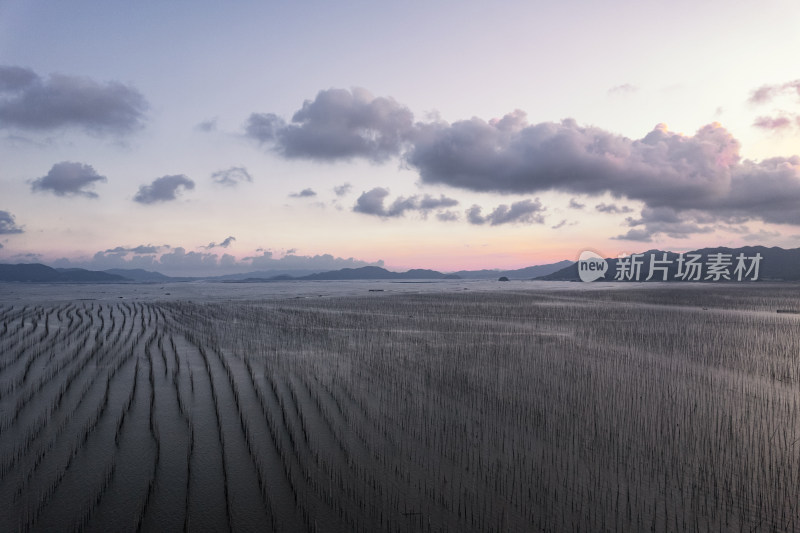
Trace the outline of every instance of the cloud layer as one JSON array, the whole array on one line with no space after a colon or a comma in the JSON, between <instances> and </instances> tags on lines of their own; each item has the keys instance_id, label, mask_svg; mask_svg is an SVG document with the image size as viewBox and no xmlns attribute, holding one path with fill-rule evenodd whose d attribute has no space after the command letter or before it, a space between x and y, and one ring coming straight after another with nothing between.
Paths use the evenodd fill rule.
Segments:
<instances>
[{"instance_id":1,"label":"cloud layer","mask_svg":"<svg viewBox=\"0 0 800 533\"><path fill-rule=\"evenodd\" d=\"M296 193L290 193L289 196L295 198L305 198L314 197L318 194L312 189L310 188L306 188Z\"/></svg>"},{"instance_id":2,"label":"cloud layer","mask_svg":"<svg viewBox=\"0 0 800 533\"><path fill-rule=\"evenodd\" d=\"M607 204L603 202L595 206L595 209L599 212L610 214L630 213L634 210L627 206L618 206L615 204Z\"/></svg>"},{"instance_id":3,"label":"cloud layer","mask_svg":"<svg viewBox=\"0 0 800 533\"><path fill-rule=\"evenodd\" d=\"M0 235L16 234L23 233L23 229L16 224L15 218L9 211L0 210Z\"/></svg>"},{"instance_id":4,"label":"cloud layer","mask_svg":"<svg viewBox=\"0 0 800 533\"><path fill-rule=\"evenodd\" d=\"M538 198L533 201L528 199L513 203L510 205L502 204L497 207L490 213L485 216L481 214L482 208L476 204L466 211L467 222L476 225L488 224L492 226L513 223L522 223L526 224L537 223L539 224L544 223L544 218L543 213L545 209Z\"/></svg>"},{"instance_id":5,"label":"cloud layer","mask_svg":"<svg viewBox=\"0 0 800 533\"><path fill-rule=\"evenodd\" d=\"M103 183L107 181L106 177L98 174L91 165L65 161L53 165L47 175L31 181L31 190L37 192L51 192L58 196L81 196L89 198L97 198L98 196L92 189L96 183Z\"/></svg>"},{"instance_id":6,"label":"cloud layer","mask_svg":"<svg viewBox=\"0 0 800 533\"><path fill-rule=\"evenodd\" d=\"M755 105L771 103L777 98L783 95L792 95L800 98L800 80L795 80L785 83L769 85L764 85L752 92L748 102ZM774 116L760 116L755 119L753 126L760 129L775 132L782 132L796 127L800 127L800 114L784 111L780 111Z\"/></svg>"},{"instance_id":7,"label":"cloud layer","mask_svg":"<svg viewBox=\"0 0 800 533\"><path fill-rule=\"evenodd\" d=\"M643 201L652 205L672 205L679 208L701 207L720 197L731 181L731 170L737 169L739 144L720 126L715 124L704 127L693 137L672 133L663 125L658 126L641 140L634 141L593 127L582 127L572 120L555 123L528 124L524 113L517 111L500 119L487 122L479 119L446 124L431 124L423 127L413 147L406 155L407 162L418 170L424 182L448 185L474 191L523 194L551 190L592 195L607 193Z\"/></svg>"},{"instance_id":8,"label":"cloud layer","mask_svg":"<svg viewBox=\"0 0 800 533\"><path fill-rule=\"evenodd\" d=\"M779 84L769 84L763 85L752 92L748 102L754 104L761 104L770 102L777 96L783 93L793 93L800 97L800 80L794 80Z\"/></svg>"},{"instance_id":9,"label":"cloud layer","mask_svg":"<svg viewBox=\"0 0 800 533\"><path fill-rule=\"evenodd\" d=\"M349 183L344 183L344 184L337 186L336 185L333 189L334 193L339 197L343 196L350 192L351 188L352 190L352 185Z\"/></svg>"},{"instance_id":10,"label":"cloud layer","mask_svg":"<svg viewBox=\"0 0 800 533\"><path fill-rule=\"evenodd\" d=\"M216 184L228 187L234 187L243 182L252 182L253 178L252 177L245 167L230 167L230 168L212 173L211 178Z\"/></svg>"},{"instance_id":11,"label":"cloud layer","mask_svg":"<svg viewBox=\"0 0 800 533\"><path fill-rule=\"evenodd\" d=\"M387 218L399 217L410 211L418 211L425 217L430 211L458 205L458 201L443 195L437 198L427 194L423 196L416 195L396 198L388 207L384 205L384 201L390 193L386 188L377 187L361 194L352 210L355 212Z\"/></svg>"},{"instance_id":12,"label":"cloud layer","mask_svg":"<svg viewBox=\"0 0 800 533\"><path fill-rule=\"evenodd\" d=\"M137 254L141 255L146 254L155 254L171 247L168 245L155 246L149 244L147 245L141 245L134 247L127 247L119 246L112 249L105 250L103 253L110 254L120 254L124 255L131 254Z\"/></svg>"},{"instance_id":13,"label":"cloud layer","mask_svg":"<svg viewBox=\"0 0 800 533\"><path fill-rule=\"evenodd\" d=\"M797 121L800 126L800 121L796 120L792 120L792 118L785 116L777 116L773 117L765 116L760 116L755 119L753 125L756 127L762 129L775 131L784 130L793 126Z\"/></svg>"},{"instance_id":14,"label":"cloud layer","mask_svg":"<svg viewBox=\"0 0 800 533\"><path fill-rule=\"evenodd\" d=\"M149 185L141 185L133 200L142 204L152 204L176 200L180 191L194 189L195 185L193 181L184 175L168 175L156 179Z\"/></svg>"},{"instance_id":15,"label":"cloud layer","mask_svg":"<svg viewBox=\"0 0 800 533\"><path fill-rule=\"evenodd\" d=\"M0 66L0 127L26 130L43 131L74 127L96 134L109 134L123 135L142 127L148 104L144 97L133 87L116 82L102 84L84 77L53 74L44 79L30 69L11 66Z\"/></svg>"},{"instance_id":16,"label":"cloud layer","mask_svg":"<svg viewBox=\"0 0 800 533\"><path fill-rule=\"evenodd\" d=\"M275 258L273 253L269 251L263 251L261 255L243 258L242 263L247 264L251 267L264 270L310 270L321 271L336 270L344 268L357 268L365 266L384 266L384 262L380 260L371 262L350 258L335 257L330 254L322 254L310 256L297 255L293 253L289 253L279 258Z\"/></svg>"},{"instance_id":17,"label":"cloud layer","mask_svg":"<svg viewBox=\"0 0 800 533\"><path fill-rule=\"evenodd\" d=\"M203 248L207 249L211 249L219 247L220 248L227 248L236 240L234 236L229 236L219 243L212 242Z\"/></svg>"},{"instance_id":18,"label":"cloud layer","mask_svg":"<svg viewBox=\"0 0 800 533\"><path fill-rule=\"evenodd\" d=\"M705 125L692 135L677 134L661 123L640 139L632 139L595 127L582 126L570 118L561 122L529 123L524 112L517 110L499 119L487 121L477 118L449 123L439 120L415 123L411 112L393 99L376 97L362 89L346 90L332 89L320 92L314 101L306 101L288 124L275 115L253 114L247 124L247 134L285 157L326 161L362 158L377 164L397 155L407 167L417 171L422 183L444 185L470 191L509 194L529 194L551 191L588 196L608 194L616 198L639 201L648 209L666 209L682 221L684 230L706 231L704 224L732 220L759 220L771 223L800 225L800 159L796 156L754 161L741 158L739 142L719 123ZM403 212L402 198L386 208L383 204L388 194L378 187L361 195L354 210L391 218ZM800 91L800 81L760 88L751 95L751 102L764 103L782 91ZM503 220L507 213L483 216L471 209L472 220ZM781 128L785 124L764 119L762 127ZM574 200L569 207L578 208L583 205ZM640 218L639 225L647 225L647 217Z\"/></svg>"},{"instance_id":19,"label":"cloud layer","mask_svg":"<svg viewBox=\"0 0 800 533\"><path fill-rule=\"evenodd\" d=\"M274 114L252 113L245 126L246 135L261 143L271 143L276 151L287 158L300 158L323 161L360 157L377 163L399 154L404 143L414 132L413 113L391 98L376 97L364 89L355 88L351 90L333 89L320 91L313 101L306 100L301 109L296 112L289 123Z\"/></svg>"},{"instance_id":20,"label":"cloud layer","mask_svg":"<svg viewBox=\"0 0 800 533\"><path fill-rule=\"evenodd\" d=\"M206 251L187 251L184 247L167 245L155 246L147 244L133 247L121 246L95 253L89 260L77 261L64 258L53 262L54 266L63 267L78 267L99 270L115 268L140 268L174 276L215 275L250 272L255 270L300 271L323 271L366 266L384 266L384 261L369 262L352 258L342 258L327 254L307 256L291 252L277 258L270 250L263 251L258 255L238 259L228 254L218 254ZM30 260L41 261L41 257L36 256L25 259Z\"/></svg>"}]
</instances>

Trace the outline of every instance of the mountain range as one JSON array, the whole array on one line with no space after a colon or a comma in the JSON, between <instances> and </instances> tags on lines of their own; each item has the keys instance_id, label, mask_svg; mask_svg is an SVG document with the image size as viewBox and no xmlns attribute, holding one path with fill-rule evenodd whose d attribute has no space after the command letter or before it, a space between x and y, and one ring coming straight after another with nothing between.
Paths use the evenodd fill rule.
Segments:
<instances>
[{"instance_id":1,"label":"mountain range","mask_svg":"<svg viewBox=\"0 0 800 533\"><path fill-rule=\"evenodd\" d=\"M40 264L0 264L0 281L11 282L51 282L96 283L117 283L130 281L129 279L120 275L99 271L93 271L75 268L69 269L56 269Z\"/></svg>"},{"instance_id":2,"label":"mountain range","mask_svg":"<svg viewBox=\"0 0 800 533\"><path fill-rule=\"evenodd\" d=\"M513 279L530 279L536 276L554 272L570 262L565 261L549 265L542 265L509 271L492 270L470 271L461 271L457 273L444 273L427 269L412 269L405 272L394 272L380 267L370 266L321 272L307 271L261 271L232 275L205 277L170 277L157 272L148 271L141 269L111 269L103 271L94 271L76 268L68 269L54 268L41 264L0 264L0 282L121 283L129 282L146 283L185 282L190 281L208 281L234 283L250 283L293 280L302 281L345 280L434 280L457 279L498 279L501 275Z\"/></svg>"},{"instance_id":3,"label":"mountain range","mask_svg":"<svg viewBox=\"0 0 800 533\"><path fill-rule=\"evenodd\" d=\"M504 277L513 280L579 281L578 262L564 260L551 264L539 265L513 270L464 270L448 273L425 269L414 269L403 272L393 272L380 267L370 266L321 272L307 271L258 271L240 274L205 277L173 277L141 269L113 269L98 271L75 268L54 268L41 264L0 264L0 282L87 283L156 283L200 281L239 283L254 283L280 281L363 280L435 280L458 279L494 280ZM776 247L749 246L738 248L706 248L684 253L685 258L692 254L700 254L705 262L714 254L730 254L733 264L730 269L732 273L739 253L751 258L760 253L758 280L800 281L800 248L786 249ZM643 252L644 259L638 281L644 281L648 274L650 255L662 260L665 254L669 264L667 268L668 280L675 280L678 269L678 253L659 250ZM605 258L608 266L605 277L598 281L613 281L618 268L619 258ZM661 272L653 278L661 281Z\"/></svg>"}]
</instances>

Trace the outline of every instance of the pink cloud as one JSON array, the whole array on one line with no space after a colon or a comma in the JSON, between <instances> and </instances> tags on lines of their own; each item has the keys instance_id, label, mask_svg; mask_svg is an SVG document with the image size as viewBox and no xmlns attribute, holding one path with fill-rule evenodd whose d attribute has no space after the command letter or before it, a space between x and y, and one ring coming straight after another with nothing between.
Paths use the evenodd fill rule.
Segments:
<instances>
[{"instance_id":1,"label":"pink cloud","mask_svg":"<svg viewBox=\"0 0 800 533\"><path fill-rule=\"evenodd\" d=\"M754 104L759 104L768 102L778 95L788 91L795 91L800 97L800 80L795 80L781 84L764 85L753 91L748 101Z\"/></svg>"},{"instance_id":2,"label":"pink cloud","mask_svg":"<svg viewBox=\"0 0 800 533\"><path fill-rule=\"evenodd\" d=\"M785 116L774 117L760 116L755 120L753 125L756 127L769 130L782 130L792 126L792 120ZM800 121L800 116L795 119Z\"/></svg>"}]
</instances>

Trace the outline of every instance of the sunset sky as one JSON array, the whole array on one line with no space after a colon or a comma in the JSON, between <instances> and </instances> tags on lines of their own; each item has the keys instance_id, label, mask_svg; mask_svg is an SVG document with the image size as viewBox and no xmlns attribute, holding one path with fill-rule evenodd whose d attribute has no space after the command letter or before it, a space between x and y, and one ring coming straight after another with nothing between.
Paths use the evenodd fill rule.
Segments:
<instances>
[{"instance_id":1,"label":"sunset sky","mask_svg":"<svg viewBox=\"0 0 800 533\"><path fill-rule=\"evenodd\" d=\"M169 274L210 274L272 269L329 269L378 263L392 269L517 268L575 258L587 247L608 256L657 248L678 251L710 246L800 246L800 2L739 3L718 1L454 2L57 2L0 0L0 262L41 262L54 266L147 268Z\"/></svg>"}]
</instances>

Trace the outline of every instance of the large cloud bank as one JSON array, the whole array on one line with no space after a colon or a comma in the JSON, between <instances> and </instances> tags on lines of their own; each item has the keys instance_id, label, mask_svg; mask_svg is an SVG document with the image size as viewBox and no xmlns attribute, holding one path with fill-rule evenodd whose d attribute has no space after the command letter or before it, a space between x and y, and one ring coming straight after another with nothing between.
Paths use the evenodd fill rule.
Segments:
<instances>
[{"instance_id":1,"label":"large cloud bank","mask_svg":"<svg viewBox=\"0 0 800 533\"><path fill-rule=\"evenodd\" d=\"M274 114L253 113L245 126L247 135L284 157L324 161L363 159L379 164L394 156L419 174L422 184L437 184L470 191L512 194L529 194L550 191L591 196L609 194L613 197L639 201L646 207L641 217L627 220L640 241L659 231L684 236L694 232L705 232L712 223L739 223L752 220L800 226L800 157L792 156L753 161L742 158L740 142L719 123L710 123L692 135L676 134L660 123L640 139L631 139L597 127L583 126L570 119L559 122L529 123L524 112L517 110L493 121L476 118L448 123L440 120L415 121L409 109L391 98L377 97L363 89L321 91L314 100L306 101L288 123ZM390 217L402 211L402 206L383 208L384 191L375 189L360 198L356 210ZM505 215L498 213L494 219L503 221ZM467 218L478 222L477 215Z\"/></svg>"}]
</instances>

